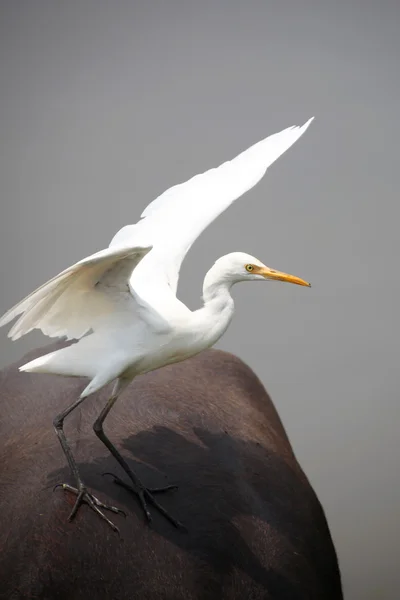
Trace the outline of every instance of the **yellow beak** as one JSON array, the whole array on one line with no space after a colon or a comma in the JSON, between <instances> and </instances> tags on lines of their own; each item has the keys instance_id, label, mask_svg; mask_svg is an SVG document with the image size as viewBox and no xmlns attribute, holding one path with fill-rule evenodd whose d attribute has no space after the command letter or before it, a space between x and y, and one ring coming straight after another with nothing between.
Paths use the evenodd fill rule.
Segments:
<instances>
[{"instance_id":1,"label":"yellow beak","mask_svg":"<svg viewBox=\"0 0 400 600\"><path fill-rule=\"evenodd\" d=\"M267 279L286 282L303 286L311 287L310 283L298 277L282 272L271 269L269 267L265 267L259 269L258 273L262 275Z\"/></svg>"}]
</instances>

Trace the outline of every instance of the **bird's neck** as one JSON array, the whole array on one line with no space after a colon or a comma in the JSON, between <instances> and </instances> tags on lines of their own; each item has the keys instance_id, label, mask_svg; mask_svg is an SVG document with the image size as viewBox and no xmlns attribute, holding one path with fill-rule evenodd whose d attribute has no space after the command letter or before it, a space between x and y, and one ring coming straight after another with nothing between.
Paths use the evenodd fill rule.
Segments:
<instances>
[{"instance_id":1,"label":"bird's neck","mask_svg":"<svg viewBox=\"0 0 400 600\"><path fill-rule=\"evenodd\" d=\"M233 304L233 300L230 291L233 281L222 274L215 264L206 274L203 285L203 297L204 305L211 305L220 304L222 308L226 303Z\"/></svg>"},{"instance_id":2,"label":"bird's neck","mask_svg":"<svg viewBox=\"0 0 400 600\"><path fill-rule=\"evenodd\" d=\"M196 311L198 317L202 322L207 324L207 328L212 339L212 343L215 343L223 334L226 330L233 316L234 310L234 302L230 292L233 281L221 274L218 268L215 266L208 271L204 280L203 289L203 307Z\"/></svg>"}]
</instances>

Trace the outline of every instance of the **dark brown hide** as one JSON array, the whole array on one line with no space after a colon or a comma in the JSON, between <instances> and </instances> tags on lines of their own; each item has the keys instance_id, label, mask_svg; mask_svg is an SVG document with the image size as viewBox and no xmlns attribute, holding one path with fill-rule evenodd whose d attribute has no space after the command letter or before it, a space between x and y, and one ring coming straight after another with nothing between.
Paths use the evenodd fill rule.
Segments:
<instances>
[{"instance_id":1,"label":"dark brown hide","mask_svg":"<svg viewBox=\"0 0 400 600\"><path fill-rule=\"evenodd\" d=\"M101 499L127 511L127 518L107 513L121 529L121 539L85 505L71 524L66 520L75 499L59 488L53 494L52 487L59 482L73 482L52 426L53 417L78 397L87 380L17 372L17 364L2 370L0 377L0 599L29 600L225 600L266 599L293 600L338 600L342 598L339 569L334 548L321 505L296 460L276 410L258 378L241 360L225 352L210 350L186 361L137 378L121 396L105 423L105 431L146 484L154 487L176 482L180 488L157 499L187 526L188 534L177 530L153 510L153 527L148 526L134 496L101 474L110 470L125 479L125 475L92 431L92 424L105 403L110 387L90 397L67 419L65 429L87 485ZM28 354L20 364L62 345L58 344Z\"/></svg>"}]
</instances>

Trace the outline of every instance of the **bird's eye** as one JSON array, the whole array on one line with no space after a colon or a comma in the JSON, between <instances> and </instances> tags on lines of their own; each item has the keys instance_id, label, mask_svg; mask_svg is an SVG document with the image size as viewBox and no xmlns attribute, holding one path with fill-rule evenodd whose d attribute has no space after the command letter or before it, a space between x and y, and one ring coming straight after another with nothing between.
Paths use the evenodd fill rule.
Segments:
<instances>
[{"instance_id":1,"label":"bird's eye","mask_svg":"<svg viewBox=\"0 0 400 600\"><path fill-rule=\"evenodd\" d=\"M252 272L254 268L255 267L251 264L247 264L246 267L245 267L248 272Z\"/></svg>"}]
</instances>

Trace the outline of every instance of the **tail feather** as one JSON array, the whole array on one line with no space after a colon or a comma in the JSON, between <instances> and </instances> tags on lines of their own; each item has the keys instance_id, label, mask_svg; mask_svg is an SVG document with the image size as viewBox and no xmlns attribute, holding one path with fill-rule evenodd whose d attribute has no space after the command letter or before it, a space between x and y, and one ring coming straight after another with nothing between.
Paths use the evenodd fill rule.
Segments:
<instances>
[{"instance_id":1,"label":"tail feather","mask_svg":"<svg viewBox=\"0 0 400 600\"><path fill-rule=\"evenodd\" d=\"M57 375L76 376L88 376L87 372L82 372L82 369L71 368L71 362L68 363L68 368L63 367L63 356L56 356L69 348L53 352L37 358L23 365L19 369L18 371L32 373L49 373ZM97 391L116 377L114 376L110 377L103 372L101 374L93 377L83 391L80 396L82 398L86 397Z\"/></svg>"},{"instance_id":2,"label":"tail feather","mask_svg":"<svg viewBox=\"0 0 400 600\"><path fill-rule=\"evenodd\" d=\"M46 354L35 359L19 367L19 371L34 373L45 373L70 376L81 376L92 377L97 373L90 360L93 354L90 350L92 344L88 344L88 338L84 338L79 342Z\"/></svg>"},{"instance_id":3,"label":"tail feather","mask_svg":"<svg viewBox=\"0 0 400 600\"><path fill-rule=\"evenodd\" d=\"M46 366L50 363L53 356L58 351L54 351L56 352L49 353L43 356L37 358L19 367L19 371L24 372L40 373L44 373L48 372Z\"/></svg>"},{"instance_id":4,"label":"tail feather","mask_svg":"<svg viewBox=\"0 0 400 600\"><path fill-rule=\"evenodd\" d=\"M118 377L126 366L126 362L123 356L119 355L111 345L109 354L104 355L104 345L99 334L91 334L78 342L39 357L19 367L20 372L37 373L43 373L66 376L81 377L88 377L90 381L80 396L85 397L95 392Z\"/></svg>"}]
</instances>

